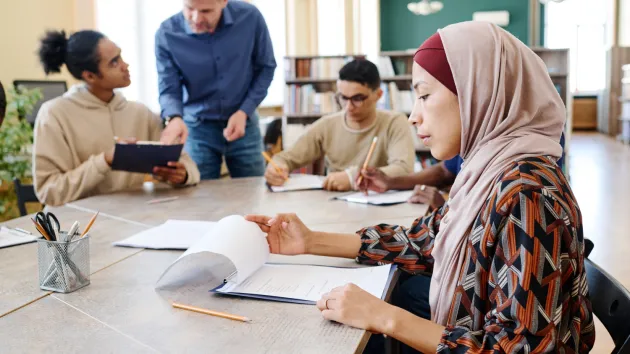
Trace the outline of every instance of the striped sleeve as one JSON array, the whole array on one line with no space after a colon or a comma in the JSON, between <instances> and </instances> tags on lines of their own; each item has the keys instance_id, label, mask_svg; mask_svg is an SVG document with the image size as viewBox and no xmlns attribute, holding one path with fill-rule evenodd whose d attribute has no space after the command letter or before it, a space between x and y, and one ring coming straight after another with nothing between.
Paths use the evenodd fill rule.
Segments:
<instances>
[{"instance_id":1,"label":"striped sleeve","mask_svg":"<svg viewBox=\"0 0 630 354\"><path fill-rule=\"evenodd\" d=\"M446 327L438 353L512 353L587 352L594 342L594 328L590 308L590 303L586 300L588 293L583 265L582 234L581 225L575 224L567 211L565 203L560 202L543 189L523 189L511 197L511 201L505 205L505 214L499 207L493 211L504 215L492 217L498 226L492 241L496 243L494 254L489 257L487 286L488 302L485 308L485 316L482 328L472 331L468 326L457 325Z\"/></svg>"},{"instance_id":2,"label":"striped sleeve","mask_svg":"<svg viewBox=\"0 0 630 354\"><path fill-rule=\"evenodd\" d=\"M429 273L433 270L433 258L431 254L435 237L438 232L440 221L448 209L446 205L426 216L416 219L410 228L397 225L380 224L362 229L357 232L361 237L362 243L356 262L373 265L394 263L410 274Z\"/></svg>"}]
</instances>

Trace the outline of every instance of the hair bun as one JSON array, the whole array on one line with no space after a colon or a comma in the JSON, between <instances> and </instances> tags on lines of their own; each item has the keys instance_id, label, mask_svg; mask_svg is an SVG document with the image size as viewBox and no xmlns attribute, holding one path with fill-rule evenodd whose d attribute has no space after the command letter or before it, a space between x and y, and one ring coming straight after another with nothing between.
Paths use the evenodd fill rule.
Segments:
<instances>
[{"instance_id":1,"label":"hair bun","mask_svg":"<svg viewBox=\"0 0 630 354\"><path fill-rule=\"evenodd\" d=\"M48 31L41 40L41 45L39 51L39 57L46 74L60 72L61 66L65 63L66 57L68 39L67 39L65 31Z\"/></svg>"}]
</instances>

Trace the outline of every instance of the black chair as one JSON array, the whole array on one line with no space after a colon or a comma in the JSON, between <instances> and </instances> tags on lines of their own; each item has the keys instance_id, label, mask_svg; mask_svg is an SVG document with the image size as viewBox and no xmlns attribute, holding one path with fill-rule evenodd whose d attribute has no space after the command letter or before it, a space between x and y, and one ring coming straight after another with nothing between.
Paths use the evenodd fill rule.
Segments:
<instances>
[{"instance_id":1,"label":"black chair","mask_svg":"<svg viewBox=\"0 0 630 354\"><path fill-rule=\"evenodd\" d=\"M17 202L21 217L27 215L26 205L25 204L29 202L39 202L39 201L35 193L34 186L32 185L23 185L18 178L13 179L15 191L17 196Z\"/></svg>"},{"instance_id":2,"label":"black chair","mask_svg":"<svg viewBox=\"0 0 630 354\"><path fill-rule=\"evenodd\" d=\"M594 244L590 239L584 238L585 250L585 258L588 258L594 247Z\"/></svg>"},{"instance_id":3,"label":"black chair","mask_svg":"<svg viewBox=\"0 0 630 354\"><path fill-rule=\"evenodd\" d=\"M611 336L615 344L615 349L611 352L614 354L630 354L630 292L609 274L589 259L585 259L586 274L589 287L589 293L594 313L603 324Z\"/></svg>"}]
</instances>

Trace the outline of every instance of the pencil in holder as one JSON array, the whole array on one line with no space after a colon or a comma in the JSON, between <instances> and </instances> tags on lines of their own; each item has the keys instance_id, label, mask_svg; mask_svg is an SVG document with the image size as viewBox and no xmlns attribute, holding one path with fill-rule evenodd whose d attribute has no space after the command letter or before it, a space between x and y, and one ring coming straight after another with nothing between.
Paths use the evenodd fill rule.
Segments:
<instances>
[{"instance_id":1,"label":"pencil in holder","mask_svg":"<svg viewBox=\"0 0 630 354\"><path fill-rule=\"evenodd\" d=\"M38 239L38 257L39 285L41 289L62 293L70 293L83 287L90 284L90 258L89 243L90 239L89 234L70 242L50 241L43 239ZM60 232L60 239L65 239L66 232Z\"/></svg>"}]
</instances>

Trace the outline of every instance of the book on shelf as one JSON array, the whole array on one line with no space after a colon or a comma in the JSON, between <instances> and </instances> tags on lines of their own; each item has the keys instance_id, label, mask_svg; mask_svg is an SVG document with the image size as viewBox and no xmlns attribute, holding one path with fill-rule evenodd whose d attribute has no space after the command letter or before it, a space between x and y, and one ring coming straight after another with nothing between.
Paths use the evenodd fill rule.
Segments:
<instances>
[{"instance_id":1,"label":"book on shelf","mask_svg":"<svg viewBox=\"0 0 630 354\"><path fill-rule=\"evenodd\" d=\"M317 92L312 84L300 85L285 85L285 103L284 110L285 114L327 114L336 112L340 109L335 98L335 93L331 91L323 92Z\"/></svg>"},{"instance_id":2,"label":"book on shelf","mask_svg":"<svg viewBox=\"0 0 630 354\"><path fill-rule=\"evenodd\" d=\"M334 79L338 77L338 73L342 66L355 58L354 56L348 56L344 57L325 57L303 58L285 58L285 79L289 80L297 78L330 79Z\"/></svg>"},{"instance_id":3,"label":"book on shelf","mask_svg":"<svg viewBox=\"0 0 630 354\"><path fill-rule=\"evenodd\" d=\"M399 111L400 112L408 113L412 111L414 102L414 94L411 88L408 90L400 90L396 82L392 82L388 83L381 83L381 89L383 90L383 94L376 105L379 109Z\"/></svg>"},{"instance_id":4,"label":"book on shelf","mask_svg":"<svg viewBox=\"0 0 630 354\"><path fill-rule=\"evenodd\" d=\"M411 72L413 61L413 52L408 56L401 56L391 57L384 55L379 56L378 63L379 72L382 77L390 77L402 75L406 75L411 74Z\"/></svg>"}]
</instances>

